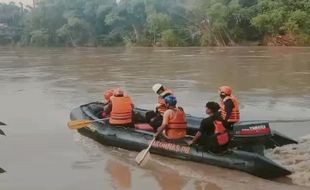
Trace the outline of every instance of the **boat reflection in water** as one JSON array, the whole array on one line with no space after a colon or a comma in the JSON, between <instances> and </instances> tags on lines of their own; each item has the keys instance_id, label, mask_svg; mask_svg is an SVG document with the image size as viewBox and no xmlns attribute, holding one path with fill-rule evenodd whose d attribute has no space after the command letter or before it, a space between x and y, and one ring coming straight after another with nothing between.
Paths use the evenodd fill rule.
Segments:
<instances>
[{"instance_id":1,"label":"boat reflection in water","mask_svg":"<svg viewBox=\"0 0 310 190\"><path fill-rule=\"evenodd\" d=\"M129 166L117 160L113 159L109 159L107 163L106 170L110 175L114 183L113 183L117 188L115 189L130 189L132 184L131 183L132 178L130 168Z\"/></svg>"},{"instance_id":2,"label":"boat reflection in water","mask_svg":"<svg viewBox=\"0 0 310 190\"><path fill-rule=\"evenodd\" d=\"M73 165L73 169L83 170L87 169L91 170L94 166L99 168L103 167L103 173L101 177L106 181L108 178L109 184L105 184L105 189L116 189L120 190L133 189L140 189L155 190L159 189L164 190L178 190L182 189L201 190L220 190L220 188L205 177L203 177L204 174L198 176L189 176L194 172L189 169L192 165L192 163L158 156L153 154L147 164L142 168L137 166L134 160L137 152L134 152L116 148L104 146L89 138L76 133L75 136L76 140L87 154L88 159L81 161L76 161ZM199 172L207 170L212 173L219 174L211 168L217 168L218 167L212 167L208 168L203 167ZM218 168L221 172L226 169ZM200 170L196 166L193 170ZM182 166L187 163L188 167ZM188 175L184 175L186 170Z\"/></svg>"}]
</instances>

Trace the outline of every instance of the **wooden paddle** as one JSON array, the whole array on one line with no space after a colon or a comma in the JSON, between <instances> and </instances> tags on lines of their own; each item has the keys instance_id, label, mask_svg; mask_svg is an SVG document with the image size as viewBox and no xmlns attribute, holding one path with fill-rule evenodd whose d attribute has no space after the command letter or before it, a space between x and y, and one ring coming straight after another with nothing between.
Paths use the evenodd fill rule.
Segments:
<instances>
[{"instance_id":1,"label":"wooden paddle","mask_svg":"<svg viewBox=\"0 0 310 190\"><path fill-rule=\"evenodd\" d=\"M5 133L0 129L0 135L4 135L5 137Z\"/></svg>"},{"instance_id":2,"label":"wooden paddle","mask_svg":"<svg viewBox=\"0 0 310 190\"><path fill-rule=\"evenodd\" d=\"M0 168L0 173L2 173L6 172L4 169ZM5 135L5 134L0 128L0 135ZM5 123L1 122L0 121L0 125L7 125Z\"/></svg>"},{"instance_id":3,"label":"wooden paddle","mask_svg":"<svg viewBox=\"0 0 310 190\"><path fill-rule=\"evenodd\" d=\"M6 171L4 169L0 168L0 173L5 173Z\"/></svg>"},{"instance_id":4,"label":"wooden paddle","mask_svg":"<svg viewBox=\"0 0 310 190\"><path fill-rule=\"evenodd\" d=\"M147 148L148 149L145 149L140 152L139 153L136 157L135 160L137 164L142 166L146 164L148 161L150 157L150 153L149 151L153 143L155 142L156 136L152 139L152 140Z\"/></svg>"},{"instance_id":5,"label":"wooden paddle","mask_svg":"<svg viewBox=\"0 0 310 190\"><path fill-rule=\"evenodd\" d=\"M102 119L92 120L87 119L75 120L68 122L67 125L70 129L79 129L85 127L86 127L92 123L100 121L108 120L110 118L106 118Z\"/></svg>"}]
</instances>

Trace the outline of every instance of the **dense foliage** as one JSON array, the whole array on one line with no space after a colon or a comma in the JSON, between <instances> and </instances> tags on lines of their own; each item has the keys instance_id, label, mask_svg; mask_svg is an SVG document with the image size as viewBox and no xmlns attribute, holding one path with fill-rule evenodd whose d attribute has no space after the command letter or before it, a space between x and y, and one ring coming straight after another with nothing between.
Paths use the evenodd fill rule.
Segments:
<instances>
[{"instance_id":1,"label":"dense foliage","mask_svg":"<svg viewBox=\"0 0 310 190\"><path fill-rule=\"evenodd\" d=\"M34 7L11 3L9 4L0 3L0 45L13 44L43 46L104 46L127 45L139 45L150 46L154 45L171 46L222 46L240 44L246 42L258 42L262 43L277 36L287 36L300 44L310 44L310 0L305 0L39 0Z\"/></svg>"}]
</instances>

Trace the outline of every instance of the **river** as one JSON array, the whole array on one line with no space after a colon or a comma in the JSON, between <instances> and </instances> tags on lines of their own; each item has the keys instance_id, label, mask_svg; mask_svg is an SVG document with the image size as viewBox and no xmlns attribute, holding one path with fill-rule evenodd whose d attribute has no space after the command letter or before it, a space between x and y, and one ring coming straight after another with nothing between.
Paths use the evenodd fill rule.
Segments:
<instances>
[{"instance_id":1,"label":"river","mask_svg":"<svg viewBox=\"0 0 310 190\"><path fill-rule=\"evenodd\" d=\"M310 159L310 141L302 140L309 143L270 152L271 156L299 173L283 179L265 180L242 172L152 155L151 165L146 168L137 167L133 161L136 153L101 145L67 128L66 124L69 119L70 110L79 105L94 101L103 100L103 91L108 88L122 86L133 98L136 106L152 109L157 99L151 88L153 83L160 82L174 89L180 105L190 114L204 117L204 106L207 101L218 100L217 93L218 86L228 84L232 86L241 103L242 120L256 120L265 119L275 121L289 120L289 122L273 122L270 127L296 139L310 134L310 48L264 47L202 48L32 48L0 48L0 120L9 125L1 127L8 136L0 136L0 164L7 172L0 175L0 190L41 190L70 189L80 190L87 189L97 190L124 189L161 189L165 190L192 189L200 190L241 189L310 189L306 185L310 185L310 167L305 162ZM303 163L303 167L295 170L293 162L286 161L298 156L298 163ZM282 160L281 151L287 156Z\"/></svg>"}]
</instances>

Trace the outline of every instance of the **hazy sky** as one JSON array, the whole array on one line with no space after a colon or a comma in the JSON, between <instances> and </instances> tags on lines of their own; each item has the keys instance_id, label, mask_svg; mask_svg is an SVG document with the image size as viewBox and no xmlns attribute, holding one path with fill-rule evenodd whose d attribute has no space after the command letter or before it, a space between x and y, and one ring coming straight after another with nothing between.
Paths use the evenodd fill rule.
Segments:
<instances>
[{"instance_id":1,"label":"hazy sky","mask_svg":"<svg viewBox=\"0 0 310 190\"><path fill-rule=\"evenodd\" d=\"M22 2L23 4L27 4L31 5L33 1L31 0L0 0L0 2L8 3L11 2L16 2L14 3Z\"/></svg>"}]
</instances>

